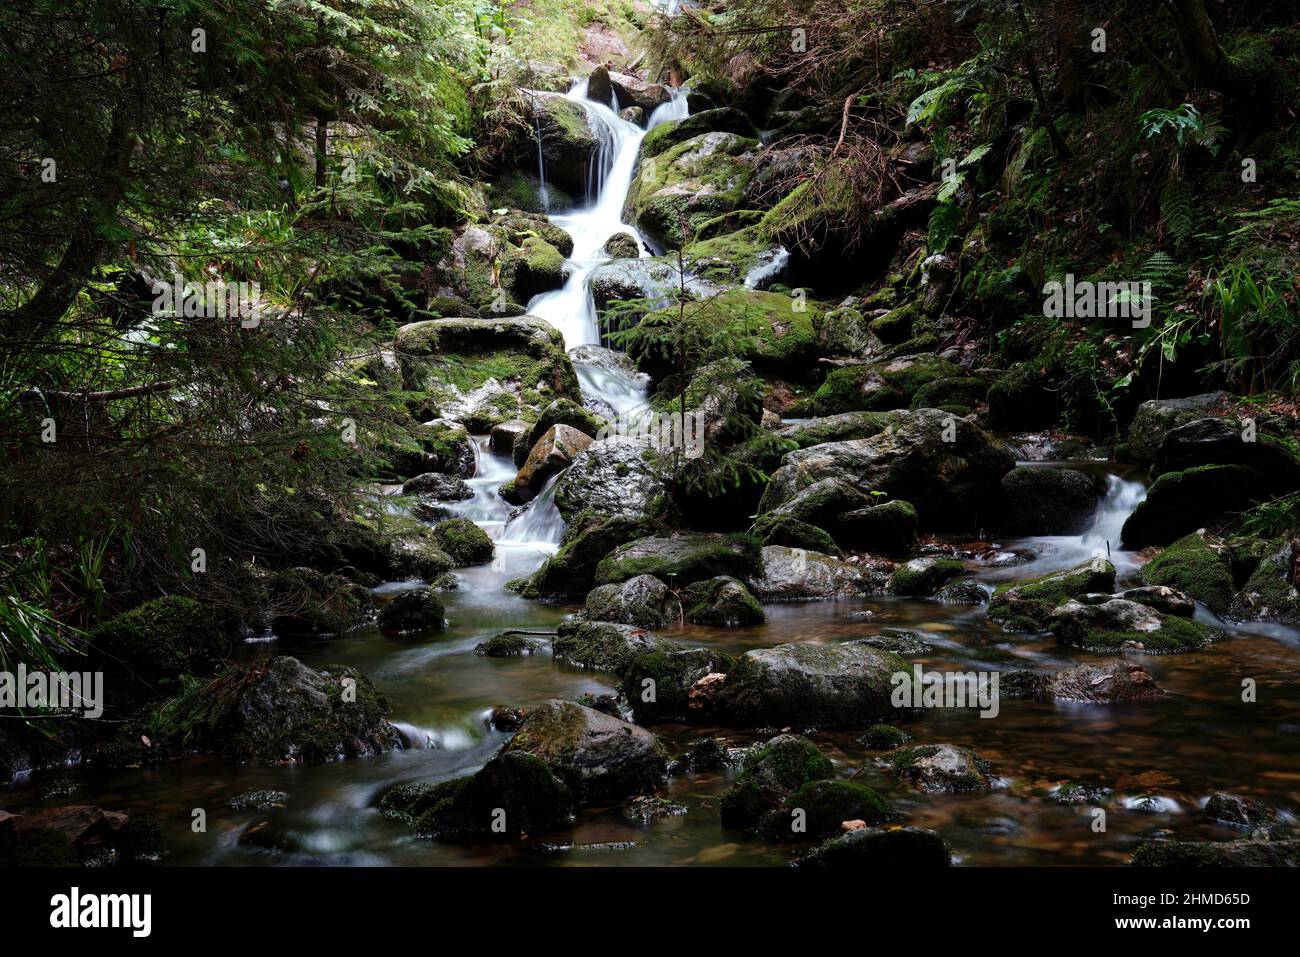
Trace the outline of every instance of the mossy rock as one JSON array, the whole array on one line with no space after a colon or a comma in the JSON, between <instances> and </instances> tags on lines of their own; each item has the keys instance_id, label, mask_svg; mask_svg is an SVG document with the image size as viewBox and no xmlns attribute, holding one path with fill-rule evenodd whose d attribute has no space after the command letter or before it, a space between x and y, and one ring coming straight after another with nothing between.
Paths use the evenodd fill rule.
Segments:
<instances>
[{"instance_id":1,"label":"mossy rock","mask_svg":"<svg viewBox=\"0 0 1300 957\"><path fill-rule=\"evenodd\" d=\"M643 163L647 158L660 155L672 147L704 134L712 132L725 132L752 139L758 136L753 123L745 113L735 108L723 107L695 113L681 120L661 123L646 133L642 141L639 154Z\"/></svg>"},{"instance_id":2,"label":"mossy rock","mask_svg":"<svg viewBox=\"0 0 1300 957\"><path fill-rule=\"evenodd\" d=\"M642 574L624 582L602 585L594 589L586 597L585 612L590 621L609 622L632 625L642 628L658 628L677 623L681 614L681 603L658 578Z\"/></svg>"},{"instance_id":3,"label":"mossy rock","mask_svg":"<svg viewBox=\"0 0 1300 957\"><path fill-rule=\"evenodd\" d=\"M1300 867L1300 840L1281 840L1267 841L1245 840L1226 842L1187 842L1160 840L1147 840L1139 844L1131 862L1132 867L1218 868L1229 867Z\"/></svg>"},{"instance_id":4,"label":"mossy rock","mask_svg":"<svg viewBox=\"0 0 1300 957\"><path fill-rule=\"evenodd\" d=\"M386 634L401 634L414 631L439 630L445 628L445 611L442 602L431 587L426 586L400 593L383 605L379 614L379 629Z\"/></svg>"},{"instance_id":5,"label":"mossy rock","mask_svg":"<svg viewBox=\"0 0 1300 957\"><path fill-rule=\"evenodd\" d=\"M761 232L757 225L750 225L732 231L710 236L710 228L720 222L730 222L743 215L757 215L752 211L740 210L700 225L696 234L699 238L683 250L684 257L690 264L692 273L710 282L721 284L742 284L755 289L768 286L779 273L780 247L772 244Z\"/></svg>"},{"instance_id":6,"label":"mossy rock","mask_svg":"<svg viewBox=\"0 0 1300 957\"><path fill-rule=\"evenodd\" d=\"M914 301L892 310L888 313L871 321L870 329L882 342L893 345L905 342L911 338L913 324L920 315L920 303Z\"/></svg>"},{"instance_id":7,"label":"mossy rock","mask_svg":"<svg viewBox=\"0 0 1300 957\"><path fill-rule=\"evenodd\" d=\"M468 518L457 517L445 520L434 526L433 535L439 546L450 556L457 567L462 567L485 564L492 560L494 553L494 546L488 535Z\"/></svg>"},{"instance_id":8,"label":"mossy rock","mask_svg":"<svg viewBox=\"0 0 1300 957\"><path fill-rule=\"evenodd\" d=\"M229 642L223 637L211 613L195 600L180 596L168 596L149 601L92 629L88 639L90 657L96 668L105 671L105 686L111 690L113 705L150 698L166 694L182 674L199 675L210 674L229 651Z\"/></svg>"},{"instance_id":9,"label":"mossy rock","mask_svg":"<svg viewBox=\"0 0 1300 957\"><path fill-rule=\"evenodd\" d=\"M897 359L868 365L845 366L832 370L810 400L810 411L819 416L861 410L881 412L907 408L918 391L932 381L957 377L960 370L952 363L936 354Z\"/></svg>"},{"instance_id":10,"label":"mossy rock","mask_svg":"<svg viewBox=\"0 0 1300 957\"><path fill-rule=\"evenodd\" d=\"M602 247L602 251L611 258L639 258L641 248L636 238L628 232L619 232L611 236Z\"/></svg>"},{"instance_id":11,"label":"mossy rock","mask_svg":"<svg viewBox=\"0 0 1300 957\"><path fill-rule=\"evenodd\" d=\"M557 425L567 425L594 439L606 425L605 420L570 398L563 397L551 401L540 413L537 419L527 431L520 434L513 446L512 452L514 463L518 469L523 466L532 450L551 428Z\"/></svg>"},{"instance_id":12,"label":"mossy rock","mask_svg":"<svg viewBox=\"0 0 1300 957\"><path fill-rule=\"evenodd\" d=\"M624 670L621 688L632 708L636 721L643 724L661 721L683 721L693 716L691 710L690 692L695 683L710 674L727 672L735 662L730 656L716 650L702 648L690 649L666 646L634 655Z\"/></svg>"},{"instance_id":13,"label":"mossy rock","mask_svg":"<svg viewBox=\"0 0 1300 957\"><path fill-rule=\"evenodd\" d=\"M573 618L562 623L553 642L553 652L557 661L592 670L622 674L635 657L647 651L670 651L681 647L672 642L668 642L636 625L603 621L590 621L583 618Z\"/></svg>"},{"instance_id":14,"label":"mossy rock","mask_svg":"<svg viewBox=\"0 0 1300 957\"><path fill-rule=\"evenodd\" d=\"M515 631L501 633L475 646L475 653L480 656L496 658L524 656L544 652L548 643L544 638Z\"/></svg>"},{"instance_id":15,"label":"mossy rock","mask_svg":"<svg viewBox=\"0 0 1300 957\"><path fill-rule=\"evenodd\" d=\"M662 528L662 523L655 518L644 518L619 515L607 517L590 510L581 513L571 522L560 547L555 554L547 559L520 590L524 597L534 599L582 598L594 587L597 567L604 558L621 545L645 537Z\"/></svg>"},{"instance_id":16,"label":"mossy rock","mask_svg":"<svg viewBox=\"0 0 1300 957\"><path fill-rule=\"evenodd\" d=\"M916 545L919 519L915 507L901 499L846 512L838 525L844 545L893 556L905 554Z\"/></svg>"},{"instance_id":17,"label":"mossy rock","mask_svg":"<svg viewBox=\"0 0 1300 957\"><path fill-rule=\"evenodd\" d=\"M1228 513L1244 509L1260 497L1268 486L1267 479L1254 469L1238 465L1206 465L1163 474L1148 489L1146 497L1126 520L1121 533L1124 548L1137 549L1150 545L1162 545L1223 519Z\"/></svg>"},{"instance_id":18,"label":"mossy rock","mask_svg":"<svg viewBox=\"0 0 1300 957\"><path fill-rule=\"evenodd\" d=\"M888 872L892 870L951 866L953 853L945 840L934 831L915 827L905 827L889 830L862 828L829 840L796 862L799 867L817 868L828 867L849 867L860 871L865 867L881 872Z\"/></svg>"},{"instance_id":19,"label":"mossy rock","mask_svg":"<svg viewBox=\"0 0 1300 957\"><path fill-rule=\"evenodd\" d=\"M751 750L745 757L741 771L732 788L722 795L719 806L723 826L755 830L761 825L766 815L779 806L784 798L810 782L834 777L834 767L811 740L799 735L782 734Z\"/></svg>"},{"instance_id":20,"label":"mossy rock","mask_svg":"<svg viewBox=\"0 0 1300 957\"><path fill-rule=\"evenodd\" d=\"M880 824L892 819L896 816L890 804L869 786L853 781L821 780L807 783L785 799L785 807L774 815L772 834L795 839L817 839L840 832L840 826L844 821L860 820L867 824ZM791 825L795 818L794 811L804 811L803 823L807 830L793 831Z\"/></svg>"},{"instance_id":21,"label":"mossy rock","mask_svg":"<svg viewBox=\"0 0 1300 957\"><path fill-rule=\"evenodd\" d=\"M759 572L762 564L761 549L758 542L752 536L741 534L694 533L665 537L642 538L618 547L598 564L595 574L596 583L621 582L638 575L649 574L676 586L722 575L745 579Z\"/></svg>"},{"instance_id":22,"label":"mossy rock","mask_svg":"<svg viewBox=\"0 0 1300 957\"><path fill-rule=\"evenodd\" d=\"M765 621L765 615L761 606L743 583L732 577L720 576L688 585L682 592L682 602L687 620L693 623L732 627L757 625Z\"/></svg>"},{"instance_id":23,"label":"mossy rock","mask_svg":"<svg viewBox=\"0 0 1300 957\"><path fill-rule=\"evenodd\" d=\"M891 750L902 746L911 740L911 736L901 729L889 724L877 724L872 726L859 738L859 742L866 747L875 750Z\"/></svg>"},{"instance_id":24,"label":"mossy rock","mask_svg":"<svg viewBox=\"0 0 1300 957\"><path fill-rule=\"evenodd\" d=\"M986 380L973 376L955 376L936 379L921 386L914 395L911 402L911 408L948 408L969 410L984 402L990 389Z\"/></svg>"},{"instance_id":25,"label":"mossy rock","mask_svg":"<svg viewBox=\"0 0 1300 957\"><path fill-rule=\"evenodd\" d=\"M573 198L564 190L552 183L547 183L544 194L541 182L535 174L516 169L509 169L498 175L488 186L488 198L493 207L517 209L527 212L540 214L562 212L573 207Z\"/></svg>"},{"instance_id":26,"label":"mossy rock","mask_svg":"<svg viewBox=\"0 0 1300 957\"><path fill-rule=\"evenodd\" d=\"M665 249L679 249L688 244L703 223L740 207L751 172L751 161L758 144L756 140L724 132L708 132L685 141L641 163L628 194L624 213L630 213L643 232Z\"/></svg>"},{"instance_id":27,"label":"mossy rock","mask_svg":"<svg viewBox=\"0 0 1300 957\"><path fill-rule=\"evenodd\" d=\"M1300 624L1300 592L1294 580L1293 549L1290 541L1283 539L1270 543L1267 552L1232 603L1228 616L1236 620L1269 620L1289 624Z\"/></svg>"},{"instance_id":28,"label":"mossy rock","mask_svg":"<svg viewBox=\"0 0 1300 957\"><path fill-rule=\"evenodd\" d=\"M971 749L948 744L918 746L897 751L892 758L892 769L899 778L928 793L961 793L988 790L992 785L989 763Z\"/></svg>"},{"instance_id":29,"label":"mossy rock","mask_svg":"<svg viewBox=\"0 0 1300 957\"><path fill-rule=\"evenodd\" d=\"M1097 601L1088 599L1068 601L1053 611L1048 623L1050 629L1061 643L1100 653L1139 652L1154 654L1178 653L1202 648L1217 636L1217 632L1203 624L1178 616L1161 612L1145 604L1117 597L1100 596L1106 600Z\"/></svg>"},{"instance_id":30,"label":"mossy rock","mask_svg":"<svg viewBox=\"0 0 1300 957\"><path fill-rule=\"evenodd\" d=\"M1213 547L1200 535L1193 533L1175 541L1142 568L1143 579L1150 584L1173 586L1195 598L1217 615L1223 615L1230 606L1235 588L1230 564L1220 550Z\"/></svg>"},{"instance_id":31,"label":"mossy rock","mask_svg":"<svg viewBox=\"0 0 1300 957\"><path fill-rule=\"evenodd\" d=\"M963 562L953 559L929 557L915 559L900 566L891 574L887 587L888 592L895 595L919 597L931 595L952 578L965 574L967 570Z\"/></svg>"},{"instance_id":32,"label":"mossy rock","mask_svg":"<svg viewBox=\"0 0 1300 957\"><path fill-rule=\"evenodd\" d=\"M290 639L317 638L341 634L359 627L370 621L374 611L373 603L368 589L340 575L334 574L325 575L308 568L293 568L273 573L267 578L264 585L270 627L277 636Z\"/></svg>"},{"instance_id":33,"label":"mossy rock","mask_svg":"<svg viewBox=\"0 0 1300 957\"><path fill-rule=\"evenodd\" d=\"M780 545L814 551L834 556L840 555L840 550L831 535L823 529L785 514L768 513L758 516L750 532L764 545Z\"/></svg>"},{"instance_id":34,"label":"mossy rock","mask_svg":"<svg viewBox=\"0 0 1300 957\"><path fill-rule=\"evenodd\" d=\"M988 610L989 617L1000 624L1005 631L1031 632L1044 630L1053 610L1070 599L1093 593L1112 593L1115 582L1115 567L1103 558L1093 558L1074 567L1018 583L1005 583L997 587L991 597Z\"/></svg>"}]
</instances>

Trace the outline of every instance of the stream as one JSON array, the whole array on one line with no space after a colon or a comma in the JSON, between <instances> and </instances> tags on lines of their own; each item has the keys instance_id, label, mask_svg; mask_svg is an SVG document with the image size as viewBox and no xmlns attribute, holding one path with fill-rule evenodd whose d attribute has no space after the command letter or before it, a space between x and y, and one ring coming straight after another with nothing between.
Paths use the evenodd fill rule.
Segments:
<instances>
[{"instance_id":1,"label":"stream","mask_svg":"<svg viewBox=\"0 0 1300 957\"><path fill-rule=\"evenodd\" d=\"M444 596L450 625L444 632L386 637L373 626L313 645L264 640L244 647L249 658L291 653L314 668L333 662L358 668L385 694L407 747L376 757L311 766L254 767L206 755L108 773L75 768L17 783L0 795L0 805L13 809L73 802L153 812L165 830L171 864L461 865L547 862L568 865L784 865L795 848L722 830L717 805L735 770L671 776L660 794L685 807L687 813L648 825L629 824L617 806L585 808L569 831L518 844L433 844L378 815L377 796L400 781L446 781L479 769L510 736L487 726L491 709L610 691L617 679L555 662L548 654L502 659L476 656L475 645L508 628L549 631L578 606L532 603L504 589L506 581L528 575L557 547L564 530L550 484L524 510L514 509L495 493L517 470L479 435L473 497L447 507L481 525L497 544L493 563L457 571L459 589ZM979 750L999 776L999 786L981 795L922 795L901 784L850 732L810 734L846 777L856 771L915 824L940 831L962 864L1125 864L1137 842L1175 827L1181 840L1223 839L1223 830L1199 815L1200 804L1216 789L1232 790L1275 806L1300 805L1299 635L1288 629L1250 630L1226 626L1233 637L1193 653L1140 659L1171 696L1159 706L1006 701L997 720L980 720L974 711L939 710L905 726L918 743L947 741ZM764 625L730 629L690 625L659 630L666 637L735 654L784 642L832 642L906 629L922 633L935 652L917 659L927 669L1032 669L1043 673L1097 658L1043 636L1005 635L980 608L888 597L766 606ZM644 130L587 98L585 80L566 95L583 104L601 143L588 206L550 217L575 240L564 288L533 298L527 310L558 327L570 349L600 345L597 314L587 282L611 234L626 231L650 254L638 231L621 217ZM1105 462L1073 462L1071 467L1104 472L1108 486L1088 530L1081 535L1007 539L968 567L986 584L1031 577L1101 554L1115 562L1122 585L1135 579L1136 556L1115 550L1121 525L1145 495L1143 482ZM584 392L622 414L645 403L645 385L607 363L585 362L581 350L575 363ZM1106 835L1093 834L1087 807L1056 804L1050 790L1069 780L1114 788ZM654 728L674 755L702 736L717 734L729 747L743 747L767 736L671 723ZM231 797L256 788L288 792L282 808L237 812L226 805ZM686 115L686 95L680 90L649 119L649 125ZM1243 705L1238 690L1247 676L1259 684L1259 702ZM207 833L190 830L194 808L207 810ZM379 596L407 586L392 582L378 589Z\"/></svg>"}]
</instances>

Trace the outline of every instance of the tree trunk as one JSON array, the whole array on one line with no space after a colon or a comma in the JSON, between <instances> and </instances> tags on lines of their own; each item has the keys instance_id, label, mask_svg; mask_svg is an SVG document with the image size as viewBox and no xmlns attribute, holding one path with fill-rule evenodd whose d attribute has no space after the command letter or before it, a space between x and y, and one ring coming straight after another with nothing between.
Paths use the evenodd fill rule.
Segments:
<instances>
[{"instance_id":1,"label":"tree trunk","mask_svg":"<svg viewBox=\"0 0 1300 957\"><path fill-rule=\"evenodd\" d=\"M1194 80L1198 85L1227 94L1232 92L1231 65L1219 42L1206 8L1204 0L1166 0L1188 68Z\"/></svg>"},{"instance_id":2,"label":"tree trunk","mask_svg":"<svg viewBox=\"0 0 1300 957\"><path fill-rule=\"evenodd\" d=\"M326 184L326 158L328 138L328 119L323 115L316 117L315 140L315 184L317 188L323 188Z\"/></svg>"}]
</instances>

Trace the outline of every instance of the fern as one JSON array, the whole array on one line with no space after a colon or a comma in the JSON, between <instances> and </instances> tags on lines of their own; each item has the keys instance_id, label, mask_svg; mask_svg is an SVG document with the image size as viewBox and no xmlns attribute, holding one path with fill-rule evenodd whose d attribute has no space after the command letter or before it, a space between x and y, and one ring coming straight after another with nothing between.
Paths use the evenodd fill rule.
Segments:
<instances>
[{"instance_id":1,"label":"fern","mask_svg":"<svg viewBox=\"0 0 1300 957\"><path fill-rule=\"evenodd\" d=\"M1189 186L1181 181L1172 181L1165 186L1160 195L1161 218L1168 234L1174 241L1176 248L1181 248L1193 234L1194 227L1193 195Z\"/></svg>"},{"instance_id":2,"label":"fern","mask_svg":"<svg viewBox=\"0 0 1300 957\"><path fill-rule=\"evenodd\" d=\"M1186 269L1175 259L1165 252L1156 251L1143 264L1140 271L1142 282L1149 282L1156 291L1170 291L1179 289L1186 283Z\"/></svg>"}]
</instances>

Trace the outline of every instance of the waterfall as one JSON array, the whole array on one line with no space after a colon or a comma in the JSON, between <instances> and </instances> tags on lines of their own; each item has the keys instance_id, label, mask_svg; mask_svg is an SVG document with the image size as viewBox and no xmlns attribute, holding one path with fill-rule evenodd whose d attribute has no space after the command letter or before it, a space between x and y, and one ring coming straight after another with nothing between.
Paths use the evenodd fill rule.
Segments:
<instances>
[{"instance_id":1,"label":"waterfall","mask_svg":"<svg viewBox=\"0 0 1300 957\"><path fill-rule=\"evenodd\" d=\"M550 477L541 491L525 510L507 523L499 540L501 544L522 545L537 545L553 546L558 544L563 534L565 524L554 501L555 487L559 474Z\"/></svg>"},{"instance_id":2,"label":"waterfall","mask_svg":"<svg viewBox=\"0 0 1300 957\"><path fill-rule=\"evenodd\" d=\"M537 148L539 185L539 194L543 207L544 212L549 213L550 209L549 191L546 184L545 167L541 129L539 117L535 116L534 123Z\"/></svg>"}]
</instances>

